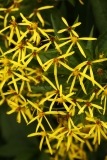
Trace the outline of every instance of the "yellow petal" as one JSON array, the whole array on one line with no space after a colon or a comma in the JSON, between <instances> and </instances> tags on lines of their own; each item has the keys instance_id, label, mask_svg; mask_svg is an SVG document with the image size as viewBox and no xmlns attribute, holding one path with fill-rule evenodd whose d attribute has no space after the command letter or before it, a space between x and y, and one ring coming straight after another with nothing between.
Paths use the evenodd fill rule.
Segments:
<instances>
[{"instance_id":1,"label":"yellow petal","mask_svg":"<svg viewBox=\"0 0 107 160\"><path fill-rule=\"evenodd\" d=\"M72 42L71 44L66 52L66 54L68 54L72 48L72 47L74 44Z\"/></svg>"},{"instance_id":2,"label":"yellow petal","mask_svg":"<svg viewBox=\"0 0 107 160\"><path fill-rule=\"evenodd\" d=\"M47 9L54 8L54 6L44 6L37 9L38 10L42 10Z\"/></svg>"},{"instance_id":3,"label":"yellow petal","mask_svg":"<svg viewBox=\"0 0 107 160\"><path fill-rule=\"evenodd\" d=\"M54 75L57 88L59 89L59 85L57 72L57 65L58 64L54 63Z\"/></svg>"},{"instance_id":4,"label":"yellow petal","mask_svg":"<svg viewBox=\"0 0 107 160\"><path fill-rule=\"evenodd\" d=\"M27 125L28 123L28 121L23 111L21 109L21 113L26 123Z\"/></svg>"},{"instance_id":5,"label":"yellow petal","mask_svg":"<svg viewBox=\"0 0 107 160\"><path fill-rule=\"evenodd\" d=\"M76 76L75 76L72 81L71 83L70 92L71 93L74 87L76 79Z\"/></svg>"},{"instance_id":6,"label":"yellow petal","mask_svg":"<svg viewBox=\"0 0 107 160\"><path fill-rule=\"evenodd\" d=\"M70 42L72 41L70 40L67 41L59 45L59 47L61 47L69 43ZM68 37L67 39L69 39Z\"/></svg>"},{"instance_id":7,"label":"yellow petal","mask_svg":"<svg viewBox=\"0 0 107 160\"><path fill-rule=\"evenodd\" d=\"M34 14L34 12L32 13L28 16L28 18L32 18Z\"/></svg>"},{"instance_id":8,"label":"yellow petal","mask_svg":"<svg viewBox=\"0 0 107 160\"><path fill-rule=\"evenodd\" d=\"M68 30L66 29L62 29L57 32L58 33L62 33Z\"/></svg>"},{"instance_id":9,"label":"yellow petal","mask_svg":"<svg viewBox=\"0 0 107 160\"><path fill-rule=\"evenodd\" d=\"M42 137L40 143L39 147L40 151L41 151L44 139L44 137Z\"/></svg>"},{"instance_id":10,"label":"yellow petal","mask_svg":"<svg viewBox=\"0 0 107 160\"><path fill-rule=\"evenodd\" d=\"M72 32L74 36L79 37L79 35L73 30L70 31Z\"/></svg>"},{"instance_id":11,"label":"yellow petal","mask_svg":"<svg viewBox=\"0 0 107 160\"><path fill-rule=\"evenodd\" d=\"M81 25L81 22L78 22L74 24L73 23L72 28L78 27L77 26Z\"/></svg>"},{"instance_id":12,"label":"yellow petal","mask_svg":"<svg viewBox=\"0 0 107 160\"><path fill-rule=\"evenodd\" d=\"M97 38L89 37L83 37L79 38L79 40L97 40Z\"/></svg>"},{"instance_id":13,"label":"yellow petal","mask_svg":"<svg viewBox=\"0 0 107 160\"><path fill-rule=\"evenodd\" d=\"M39 107L38 104L32 102L28 100L26 101L30 102L28 103L32 105L30 106L34 106L33 107L41 112L42 111Z\"/></svg>"},{"instance_id":14,"label":"yellow petal","mask_svg":"<svg viewBox=\"0 0 107 160\"><path fill-rule=\"evenodd\" d=\"M67 27L69 26L65 18L63 16L62 19L63 23L64 22Z\"/></svg>"},{"instance_id":15,"label":"yellow petal","mask_svg":"<svg viewBox=\"0 0 107 160\"><path fill-rule=\"evenodd\" d=\"M53 152L51 146L47 137L46 135L46 142L49 149L49 151L51 154L52 156Z\"/></svg>"},{"instance_id":16,"label":"yellow petal","mask_svg":"<svg viewBox=\"0 0 107 160\"><path fill-rule=\"evenodd\" d=\"M43 77L52 87L52 89L53 87L56 91L57 89L55 86L46 76L42 75Z\"/></svg>"},{"instance_id":17,"label":"yellow petal","mask_svg":"<svg viewBox=\"0 0 107 160\"><path fill-rule=\"evenodd\" d=\"M36 14L38 18L42 24L42 28L44 25L44 21L42 17L38 11L37 14Z\"/></svg>"},{"instance_id":18,"label":"yellow petal","mask_svg":"<svg viewBox=\"0 0 107 160\"><path fill-rule=\"evenodd\" d=\"M82 55L86 58L86 56L80 44L78 42L76 43Z\"/></svg>"},{"instance_id":19,"label":"yellow petal","mask_svg":"<svg viewBox=\"0 0 107 160\"><path fill-rule=\"evenodd\" d=\"M19 123L21 123L21 115L20 110L17 114L16 122L17 121Z\"/></svg>"}]
</instances>

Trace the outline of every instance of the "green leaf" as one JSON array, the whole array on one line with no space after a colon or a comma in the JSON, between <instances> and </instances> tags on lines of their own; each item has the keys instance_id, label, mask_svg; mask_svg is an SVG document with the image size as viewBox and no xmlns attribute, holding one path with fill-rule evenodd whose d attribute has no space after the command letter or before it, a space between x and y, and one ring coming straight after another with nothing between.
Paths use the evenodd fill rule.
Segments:
<instances>
[{"instance_id":1,"label":"green leaf","mask_svg":"<svg viewBox=\"0 0 107 160\"><path fill-rule=\"evenodd\" d=\"M92 7L95 19L96 23L97 26L101 34L102 33L107 29L107 0L90 0Z\"/></svg>"},{"instance_id":2,"label":"green leaf","mask_svg":"<svg viewBox=\"0 0 107 160\"><path fill-rule=\"evenodd\" d=\"M96 46L98 46L98 49L100 53L104 52L107 48L107 28L106 30L98 39L96 43Z\"/></svg>"},{"instance_id":3,"label":"green leaf","mask_svg":"<svg viewBox=\"0 0 107 160\"><path fill-rule=\"evenodd\" d=\"M52 11L54 12L51 14L51 18L52 26L54 30L55 34L55 36L60 37L58 38L64 37L63 34L58 34L57 32L61 29L66 28L65 24L62 22L60 12L56 9Z\"/></svg>"},{"instance_id":4,"label":"green leaf","mask_svg":"<svg viewBox=\"0 0 107 160\"><path fill-rule=\"evenodd\" d=\"M76 19L73 24L78 23L79 19L79 14Z\"/></svg>"},{"instance_id":5,"label":"green leaf","mask_svg":"<svg viewBox=\"0 0 107 160\"><path fill-rule=\"evenodd\" d=\"M93 52L93 41L87 41L86 49L89 49L92 54ZM93 26L90 33L89 37L93 37L94 26Z\"/></svg>"},{"instance_id":6,"label":"green leaf","mask_svg":"<svg viewBox=\"0 0 107 160\"><path fill-rule=\"evenodd\" d=\"M80 114L80 118L81 122L85 125L85 116L86 118L85 113L81 113L83 114Z\"/></svg>"},{"instance_id":7,"label":"green leaf","mask_svg":"<svg viewBox=\"0 0 107 160\"><path fill-rule=\"evenodd\" d=\"M97 60L99 57L98 45L97 47L96 45L95 50L95 56Z\"/></svg>"}]
</instances>

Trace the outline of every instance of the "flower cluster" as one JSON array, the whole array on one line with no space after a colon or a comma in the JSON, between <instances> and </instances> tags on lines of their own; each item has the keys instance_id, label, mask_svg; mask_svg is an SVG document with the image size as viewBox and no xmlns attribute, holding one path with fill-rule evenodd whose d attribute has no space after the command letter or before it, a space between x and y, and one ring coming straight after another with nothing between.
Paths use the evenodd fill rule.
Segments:
<instances>
[{"instance_id":1,"label":"flower cluster","mask_svg":"<svg viewBox=\"0 0 107 160\"><path fill-rule=\"evenodd\" d=\"M104 74L103 64L107 59L104 55L102 57L99 52L99 58L92 56L92 53L86 47L84 40L89 42L97 39L92 37L80 37L78 33L74 30L82 23L77 21L70 27L66 19L62 16L62 21L65 25L65 28L57 31L57 34L62 34L63 38L58 38L55 34L54 28L45 28L45 21L41 14L41 10L53 8L55 6L44 6L36 9L27 17L22 13L19 14L21 21L19 21L12 15L9 17L10 12L17 12L19 9L19 4L22 0L15 1L9 8L0 8L0 13L4 10L4 15L0 17L4 20L3 24L4 28L0 30L0 36L3 37L5 49L1 45L0 52L0 105L2 105L5 101L9 107L7 114L12 114L17 113L16 121L20 124L23 117L27 125L30 125L30 123L35 122L36 130L32 133L28 135L28 137L37 136L41 137L39 148L41 150L44 143L47 144L48 148L45 152L49 152L55 156L50 158L58 160L61 157L66 158L68 155L69 159L86 159L86 153L83 146L87 146L90 151L94 150L94 146L99 145L102 139L107 139L107 123L104 117L107 113L106 109L107 95L107 84L101 78L102 74ZM33 21L33 16L36 15L37 20ZM66 35L62 33L66 31Z\"/></svg>"}]
</instances>

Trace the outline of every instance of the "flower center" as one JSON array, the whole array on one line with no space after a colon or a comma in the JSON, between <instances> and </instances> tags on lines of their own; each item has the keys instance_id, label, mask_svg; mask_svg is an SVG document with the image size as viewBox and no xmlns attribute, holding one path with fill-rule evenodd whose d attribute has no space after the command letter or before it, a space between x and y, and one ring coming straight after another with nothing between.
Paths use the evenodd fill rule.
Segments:
<instances>
[{"instance_id":1,"label":"flower center","mask_svg":"<svg viewBox=\"0 0 107 160\"><path fill-rule=\"evenodd\" d=\"M15 21L10 21L10 23L14 26L12 27L16 27L17 26L17 22Z\"/></svg>"},{"instance_id":2,"label":"flower center","mask_svg":"<svg viewBox=\"0 0 107 160\"><path fill-rule=\"evenodd\" d=\"M38 23L32 23L29 27L28 25L28 30L32 30L37 29L38 25Z\"/></svg>"},{"instance_id":3,"label":"flower center","mask_svg":"<svg viewBox=\"0 0 107 160\"><path fill-rule=\"evenodd\" d=\"M38 10L36 9L33 10L34 14L37 14Z\"/></svg>"},{"instance_id":4,"label":"flower center","mask_svg":"<svg viewBox=\"0 0 107 160\"><path fill-rule=\"evenodd\" d=\"M88 61L87 64L88 65L90 66L92 63L91 61Z\"/></svg>"},{"instance_id":5,"label":"flower center","mask_svg":"<svg viewBox=\"0 0 107 160\"><path fill-rule=\"evenodd\" d=\"M104 91L104 95L107 95L107 87Z\"/></svg>"},{"instance_id":6,"label":"flower center","mask_svg":"<svg viewBox=\"0 0 107 160\"><path fill-rule=\"evenodd\" d=\"M73 70L73 74L74 76L78 76L79 75L79 71L78 70L75 70L74 72Z\"/></svg>"},{"instance_id":7,"label":"flower center","mask_svg":"<svg viewBox=\"0 0 107 160\"><path fill-rule=\"evenodd\" d=\"M91 107L91 103L90 102L86 102L86 105L89 107Z\"/></svg>"},{"instance_id":8,"label":"flower center","mask_svg":"<svg viewBox=\"0 0 107 160\"><path fill-rule=\"evenodd\" d=\"M100 120L96 120L96 124L99 126L101 126L101 124Z\"/></svg>"},{"instance_id":9,"label":"flower center","mask_svg":"<svg viewBox=\"0 0 107 160\"><path fill-rule=\"evenodd\" d=\"M44 112L40 112L37 114L41 117L42 117L46 114Z\"/></svg>"},{"instance_id":10,"label":"flower center","mask_svg":"<svg viewBox=\"0 0 107 160\"><path fill-rule=\"evenodd\" d=\"M57 104L62 103L64 102L63 97L59 97L61 98L57 98L56 101L59 103Z\"/></svg>"},{"instance_id":11,"label":"flower center","mask_svg":"<svg viewBox=\"0 0 107 160\"><path fill-rule=\"evenodd\" d=\"M56 41L56 38L53 36L51 36L50 39L52 42Z\"/></svg>"},{"instance_id":12,"label":"flower center","mask_svg":"<svg viewBox=\"0 0 107 160\"><path fill-rule=\"evenodd\" d=\"M71 39L72 42L75 43L78 41L78 38L74 36L72 36Z\"/></svg>"},{"instance_id":13,"label":"flower center","mask_svg":"<svg viewBox=\"0 0 107 160\"><path fill-rule=\"evenodd\" d=\"M9 8L4 11L6 13L10 13L11 11L11 9Z\"/></svg>"},{"instance_id":14,"label":"flower center","mask_svg":"<svg viewBox=\"0 0 107 160\"><path fill-rule=\"evenodd\" d=\"M9 64L9 60L6 58L4 58L3 61L3 65L6 66Z\"/></svg>"},{"instance_id":15,"label":"flower center","mask_svg":"<svg viewBox=\"0 0 107 160\"><path fill-rule=\"evenodd\" d=\"M19 112L21 109L20 105L18 108L17 106L16 112Z\"/></svg>"},{"instance_id":16,"label":"flower center","mask_svg":"<svg viewBox=\"0 0 107 160\"><path fill-rule=\"evenodd\" d=\"M7 75L12 75L13 74L11 69L8 69L7 73L9 74Z\"/></svg>"},{"instance_id":17,"label":"flower center","mask_svg":"<svg viewBox=\"0 0 107 160\"><path fill-rule=\"evenodd\" d=\"M45 132L46 131L42 132L41 133L42 136L46 136L48 134Z\"/></svg>"},{"instance_id":18,"label":"flower center","mask_svg":"<svg viewBox=\"0 0 107 160\"><path fill-rule=\"evenodd\" d=\"M35 29L38 27L38 23L32 23L31 26L34 30Z\"/></svg>"}]
</instances>

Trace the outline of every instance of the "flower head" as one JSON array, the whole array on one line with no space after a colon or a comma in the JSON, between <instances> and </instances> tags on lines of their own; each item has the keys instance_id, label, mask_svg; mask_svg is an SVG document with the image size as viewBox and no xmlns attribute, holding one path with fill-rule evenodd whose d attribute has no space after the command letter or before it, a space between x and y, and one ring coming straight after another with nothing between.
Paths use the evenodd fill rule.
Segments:
<instances>
[{"instance_id":1,"label":"flower head","mask_svg":"<svg viewBox=\"0 0 107 160\"><path fill-rule=\"evenodd\" d=\"M88 37L84 37L80 38L78 35L78 37L74 35L71 35L67 38L61 38L58 40L67 40L67 41L59 45L59 47L61 47L67 44L67 43L71 43L67 51L67 53L69 53L72 47L72 46L76 44L82 55L86 58L85 52L84 51L79 43L80 40L96 40L96 38Z\"/></svg>"},{"instance_id":2,"label":"flower head","mask_svg":"<svg viewBox=\"0 0 107 160\"><path fill-rule=\"evenodd\" d=\"M78 37L80 36L74 31L75 27L79 26L81 23L82 22L78 22L74 24L71 26L69 26L65 18L63 17L62 16L62 20L67 27L66 29L62 29L58 31L58 33L62 33L66 31L68 31L70 34L71 36L72 34Z\"/></svg>"},{"instance_id":3,"label":"flower head","mask_svg":"<svg viewBox=\"0 0 107 160\"><path fill-rule=\"evenodd\" d=\"M41 10L49 9L55 7L53 6L45 6L41 7L37 9L35 8L33 12L33 13L30 14L29 17L30 18L34 16L35 14L37 16L40 21L43 27L44 25L44 21L40 13Z\"/></svg>"}]
</instances>

